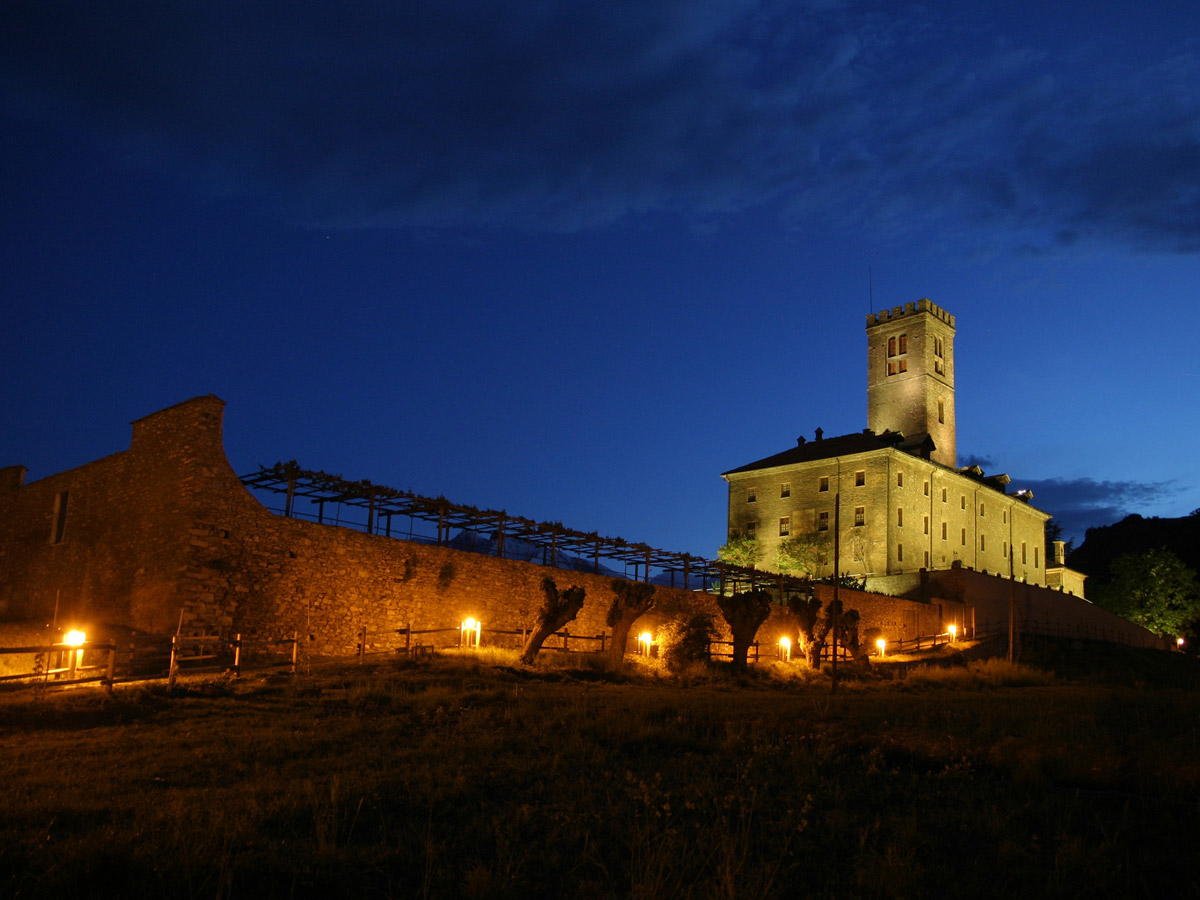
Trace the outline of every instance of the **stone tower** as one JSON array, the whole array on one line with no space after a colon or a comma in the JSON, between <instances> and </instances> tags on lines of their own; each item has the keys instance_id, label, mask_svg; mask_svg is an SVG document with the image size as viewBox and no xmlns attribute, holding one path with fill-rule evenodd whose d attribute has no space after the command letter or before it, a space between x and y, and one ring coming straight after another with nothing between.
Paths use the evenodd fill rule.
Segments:
<instances>
[{"instance_id":1,"label":"stone tower","mask_svg":"<svg viewBox=\"0 0 1200 900\"><path fill-rule=\"evenodd\" d=\"M954 384L954 350L955 318L926 298L867 317L868 354L868 428L877 433L888 431L900 432L910 439L927 433L935 445L929 459L952 468L956 467Z\"/></svg>"}]
</instances>

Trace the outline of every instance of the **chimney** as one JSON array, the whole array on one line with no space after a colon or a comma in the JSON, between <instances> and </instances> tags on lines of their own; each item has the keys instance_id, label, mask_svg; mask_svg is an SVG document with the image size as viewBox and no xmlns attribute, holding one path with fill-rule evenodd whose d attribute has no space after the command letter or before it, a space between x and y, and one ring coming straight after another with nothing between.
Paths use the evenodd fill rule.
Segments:
<instances>
[{"instance_id":1,"label":"chimney","mask_svg":"<svg viewBox=\"0 0 1200 900\"><path fill-rule=\"evenodd\" d=\"M819 427L815 430L816 440L819 442L823 440L823 429Z\"/></svg>"},{"instance_id":2,"label":"chimney","mask_svg":"<svg viewBox=\"0 0 1200 900\"><path fill-rule=\"evenodd\" d=\"M797 438L797 446L803 446L806 442L806 438L802 435Z\"/></svg>"},{"instance_id":3,"label":"chimney","mask_svg":"<svg viewBox=\"0 0 1200 900\"><path fill-rule=\"evenodd\" d=\"M1053 542L1055 564L1059 565L1065 565L1065 541L1057 540Z\"/></svg>"}]
</instances>

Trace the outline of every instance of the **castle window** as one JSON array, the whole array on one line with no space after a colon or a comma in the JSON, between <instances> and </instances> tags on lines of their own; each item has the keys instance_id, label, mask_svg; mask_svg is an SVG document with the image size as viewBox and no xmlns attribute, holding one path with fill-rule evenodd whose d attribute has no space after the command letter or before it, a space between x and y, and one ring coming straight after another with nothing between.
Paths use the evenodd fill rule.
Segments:
<instances>
[{"instance_id":1,"label":"castle window","mask_svg":"<svg viewBox=\"0 0 1200 900\"><path fill-rule=\"evenodd\" d=\"M784 483L781 485L780 494L781 498L786 498L790 497L790 483Z\"/></svg>"},{"instance_id":2,"label":"castle window","mask_svg":"<svg viewBox=\"0 0 1200 900\"><path fill-rule=\"evenodd\" d=\"M965 527L961 531L961 545L966 547L966 536L967 536Z\"/></svg>"},{"instance_id":3,"label":"castle window","mask_svg":"<svg viewBox=\"0 0 1200 900\"><path fill-rule=\"evenodd\" d=\"M923 492L924 496L930 496L930 485L928 481L923 483Z\"/></svg>"},{"instance_id":4,"label":"castle window","mask_svg":"<svg viewBox=\"0 0 1200 900\"><path fill-rule=\"evenodd\" d=\"M779 519L779 534L781 537L790 535L790 516L786 516Z\"/></svg>"},{"instance_id":5,"label":"castle window","mask_svg":"<svg viewBox=\"0 0 1200 900\"><path fill-rule=\"evenodd\" d=\"M934 337L934 353L936 357L941 358L944 356L944 348L943 339L940 337Z\"/></svg>"},{"instance_id":6,"label":"castle window","mask_svg":"<svg viewBox=\"0 0 1200 900\"><path fill-rule=\"evenodd\" d=\"M902 355L907 353L907 335L900 335L899 338L898 353Z\"/></svg>"},{"instance_id":7,"label":"castle window","mask_svg":"<svg viewBox=\"0 0 1200 900\"><path fill-rule=\"evenodd\" d=\"M941 528L941 540L947 540L947 523L943 522Z\"/></svg>"},{"instance_id":8,"label":"castle window","mask_svg":"<svg viewBox=\"0 0 1200 900\"><path fill-rule=\"evenodd\" d=\"M1005 560L1008 558L1008 552L1007 541L1002 542L1002 556Z\"/></svg>"},{"instance_id":9,"label":"castle window","mask_svg":"<svg viewBox=\"0 0 1200 900\"><path fill-rule=\"evenodd\" d=\"M944 366L941 360L935 359L934 364L934 370L936 374L940 375L944 375Z\"/></svg>"},{"instance_id":10,"label":"castle window","mask_svg":"<svg viewBox=\"0 0 1200 900\"><path fill-rule=\"evenodd\" d=\"M965 501L966 499L964 494L960 499L960 508L965 511Z\"/></svg>"},{"instance_id":11,"label":"castle window","mask_svg":"<svg viewBox=\"0 0 1200 900\"><path fill-rule=\"evenodd\" d=\"M756 502L756 488L750 488L747 490L746 503L752 503Z\"/></svg>"},{"instance_id":12,"label":"castle window","mask_svg":"<svg viewBox=\"0 0 1200 900\"><path fill-rule=\"evenodd\" d=\"M1036 545L1034 548L1034 569L1039 568L1039 549Z\"/></svg>"},{"instance_id":13,"label":"castle window","mask_svg":"<svg viewBox=\"0 0 1200 900\"><path fill-rule=\"evenodd\" d=\"M939 399L937 404L938 418L938 422L944 424L945 420L944 411L944 404L943 400Z\"/></svg>"},{"instance_id":14,"label":"castle window","mask_svg":"<svg viewBox=\"0 0 1200 900\"><path fill-rule=\"evenodd\" d=\"M855 472L855 486L861 486L865 485L865 471L860 470Z\"/></svg>"},{"instance_id":15,"label":"castle window","mask_svg":"<svg viewBox=\"0 0 1200 900\"><path fill-rule=\"evenodd\" d=\"M1027 551L1026 542L1022 542L1021 547L1021 562L1023 565L1027 563Z\"/></svg>"},{"instance_id":16,"label":"castle window","mask_svg":"<svg viewBox=\"0 0 1200 900\"><path fill-rule=\"evenodd\" d=\"M980 535L980 551L986 551L986 535Z\"/></svg>"},{"instance_id":17,"label":"castle window","mask_svg":"<svg viewBox=\"0 0 1200 900\"><path fill-rule=\"evenodd\" d=\"M897 364L899 373L907 372L907 359L900 359Z\"/></svg>"},{"instance_id":18,"label":"castle window","mask_svg":"<svg viewBox=\"0 0 1200 900\"><path fill-rule=\"evenodd\" d=\"M1007 510L1006 510L1002 512L1002 520L1004 524L1007 524Z\"/></svg>"},{"instance_id":19,"label":"castle window","mask_svg":"<svg viewBox=\"0 0 1200 900\"><path fill-rule=\"evenodd\" d=\"M827 492L829 489L829 478L826 476L824 476L819 478L819 486L818 490L821 492Z\"/></svg>"},{"instance_id":20,"label":"castle window","mask_svg":"<svg viewBox=\"0 0 1200 900\"><path fill-rule=\"evenodd\" d=\"M985 515L985 505L981 502L979 513L980 517L984 517Z\"/></svg>"},{"instance_id":21,"label":"castle window","mask_svg":"<svg viewBox=\"0 0 1200 900\"><path fill-rule=\"evenodd\" d=\"M898 472L896 478L897 476L897 487L903 487L903 473Z\"/></svg>"},{"instance_id":22,"label":"castle window","mask_svg":"<svg viewBox=\"0 0 1200 900\"><path fill-rule=\"evenodd\" d=\"M55 544L62 543L65 536L65 529L67 518L69 491L63 491L56 494L54 507L53 522L53 527L51 535L51 542Z\"/></svg>"},{"instance_id":23,"label":"castle window","mask_svg":"<svg viewBox=\"0 0 1200 900\"><path fill-rule=\"evenodd\" d=\"M943 487L941 494L941 500L943 503L947 502L947 489Z\"/></svg>"},{"instance_id":24,"label":"castle window","mask_svg":"<svg viewBox=\"0 0 1200 900\"><path fill-rule=\"evenodd\" d=\"M903 561L903 544L897 544L897 561Z\"/></svg>"},{"instance_id":25,"label":"castle window","mask_svg":"<svg viewBox=\"0 0 1200 900\"><path fill-rule=\"evenodd\" d=\"M818 514L817 530L821 532L828 531L829 529L829 514L827 511L823 511Z\"/></svg>"},{"instance_id":26,"label":"castle window","mask_svg":"<svg viewBox=\"0 0 1200 900\"><path fill-rule=\"evenodd\" d=\"M924 554L923 566L927 569L929 568L929 551L925 551Z\"/></svg>"},{"instance_id":27,"label":"castle window","mask_svg":"<svg viewBox=\"0 0 1200 900\"><path fill-rule=\"evenodd\" d=\"M929 535L929 517L925 516L923 519L923 532L925 535Z\"/></svg>"},{"instance_id":28,"label":"castle window","mask_svg":"<svg viewBox=\"0 0 1200 900\"><path fill-rule=\"evenodd\" d=\"M898 507L897 512L897 527L903 527L903 509Z\"/></svg>"},{"instance_id":29,"label":"castle window","mask_svg":"<svg viewBox=\"0 0 1200 900\"><path fill-rule=\"evenodd\" d=\"M749 521L746 525L745 530L745 534L749 537L753 537L756 535L757 525L757 521Z\"/></svg>"},{"instance_id":30,"label":"castle window","mask_svg":"<svg viewBox=\"0 0 1200 900\"><path fill-rule=\"evenodd\" d=\"M859 506L854 508L854 527L861 527L865 525L865 507Z\"/></svg>"},{"instance_id":31,"label":"castle window","mask_svg":"<svg viewBox=\"0 0 1200 900\"><path fill-rule=\"evenodd\" d=\"M894 336L888 338L887 353L888 357L892 357L896 356L896 339Z\"/></svg>"}]
</instances>

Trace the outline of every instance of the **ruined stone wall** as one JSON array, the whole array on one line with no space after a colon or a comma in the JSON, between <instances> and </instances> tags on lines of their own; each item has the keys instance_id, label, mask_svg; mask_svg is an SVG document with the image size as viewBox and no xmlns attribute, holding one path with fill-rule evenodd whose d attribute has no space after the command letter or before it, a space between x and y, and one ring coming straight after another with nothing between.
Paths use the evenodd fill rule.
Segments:
<instances>
[{"instance_id":1,"label":"ruined stone wall","mask_svg":"<svg viewBox=\"0 0 1200 900\"><path fill-rule=\"evenodd\" d=\"M212 396L195 399L134 422L130 449L25 485L23 466L6 467L0 480L0 619L53 621L56 609L59 626L87 625L123 624L151 631L173 631L187 596L181 574L188 566L190 530L197 495L207 490L216 467L210 447L219 446L223 402Z\"/></svg>"},{"instance_id":2,"label":"ruined stone wall","mask_svg":"<svg viewBox=\"0 0 1200 900\"><path fill-rule=\"evenodd\" d=\"M130 449L26 485L22 466L0 469L0 619L49 623L57 601L60 626L79 625L96 639L115 626L170 633L182 622L185 631L274 639L301 633L308 651L321 654L354 653L361 627L373 632L457 627L467 616L483 621L486 641L517 642L486 633L489 629L514 630L531 627L543 600L542 579L549 574L562 590L578 583L587 593L584 608L569 630L582 636L607 632L605 619L612 597L610 577L497 558L274 515L246 491L224 455L221 432L223 401L211 396L192 399L134 422ZM689 607L717 611L708 595L660 587L658 618ZM417 637L422 643L457 643L457 632ZM375 646L402 643L402 637L372 637ZM67 507L61 530L56 512L64 491Z\"/></svg>"}]
</instances>

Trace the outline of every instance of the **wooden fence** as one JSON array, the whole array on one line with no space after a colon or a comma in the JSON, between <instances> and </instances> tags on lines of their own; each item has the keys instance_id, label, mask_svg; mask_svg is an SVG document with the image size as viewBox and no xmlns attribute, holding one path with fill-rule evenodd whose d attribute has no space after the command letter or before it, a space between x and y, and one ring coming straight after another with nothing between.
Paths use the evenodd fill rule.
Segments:
<instances>
[{"instance_id":1,"label":"wooden fence","mask_svg":"<svg viewBox=\"0 0 1200 900\"><path fill-rule=\"evenodd\" d=\"M231 639L214 636L140 635L122 642L85 642L78 644L56 643L18 647L0 648L0 655L26 654L34 657L33 668L30 672L0 676L0 682L15 682L18 686L39 687L65 687L99 682L111 695L114 684L166 679L171 688L181 673L229 671L236 676L244 670L289 666L293 675L296 671L299 640L295 632L291 638L272 640L246 640L239 634ZM243 665L243 657L248 649L291 646L290 660L256 660L252 666ZM102 663L85 664L90 656L93 661L100 652L104 654Z\"/></svg>"}]
</instances>

